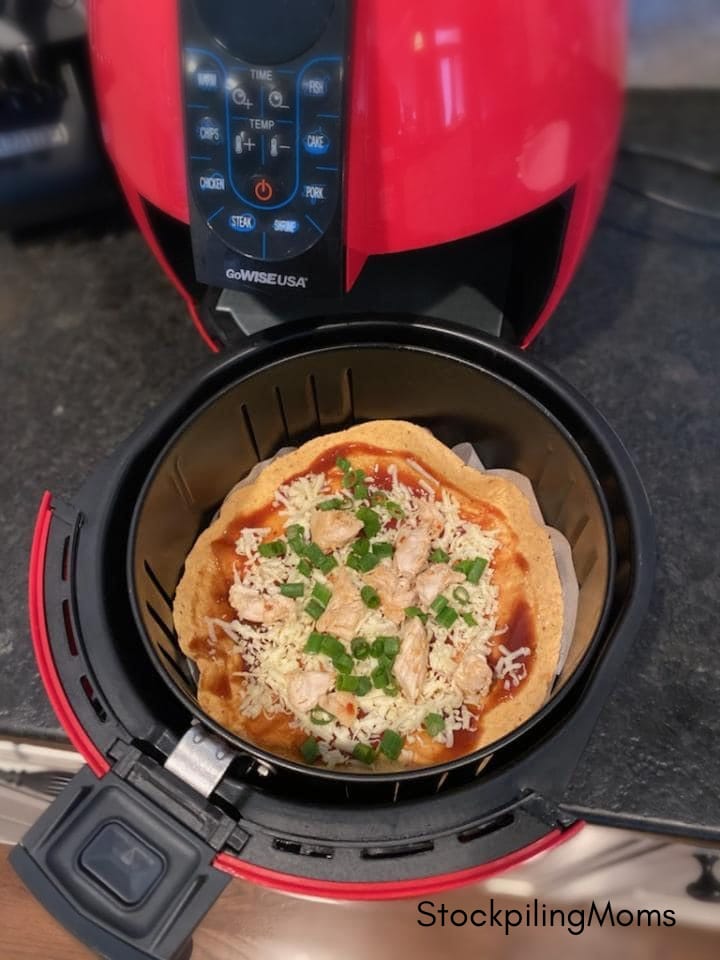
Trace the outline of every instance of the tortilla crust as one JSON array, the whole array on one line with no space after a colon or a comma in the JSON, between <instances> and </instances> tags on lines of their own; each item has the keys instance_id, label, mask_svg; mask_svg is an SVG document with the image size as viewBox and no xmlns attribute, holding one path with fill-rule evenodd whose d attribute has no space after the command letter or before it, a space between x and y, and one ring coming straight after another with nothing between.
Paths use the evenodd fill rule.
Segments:
<instances>
[{"instance_id":1,"label":"tortilla crust","mask_svg":"<svg viewBox=\"0 0 720 960\"><path fill-rule=\"evenodd\" d=\"M508 583L496 580L500 597L499 624L507 621L511 604L520 595L530 606L536 641L528 676L511 696L499 698L480 714L478 731L466 754L498 741L529 719L545 703L554 680L560 650L563 616L561 585L548 532L533 519L527 499L509 479L485 474L468 466L426 429L405 421L374 421L313 439L296 450L268 464L251 484L232 490L214 521L199 537L186 560L184 573L177 589L172 613L182 651L197 662L200 673L199 701L203 709L221 725L254 741L264 749L297 759L287 747L292 739L297 747L298 735L288 723L266 722L255 723L250 736L238 713L243 681L229 675L243 663L228 639L220 635L217 651L225 650L224 663L203 656L194 644L195 638L207 636L206 618L217 617L219 564L212 546L230 526L271 504L277 489L292 478L307 472L320 456L335 447L355 443L377 447L390 457L417 459L430 468L443 485L453 486L465 499L489 503L503 514L513 548L525 558L522 582ZM415 765L441 762L442 746L424 735L413 751Z\"/></svg>"}]
</instances>

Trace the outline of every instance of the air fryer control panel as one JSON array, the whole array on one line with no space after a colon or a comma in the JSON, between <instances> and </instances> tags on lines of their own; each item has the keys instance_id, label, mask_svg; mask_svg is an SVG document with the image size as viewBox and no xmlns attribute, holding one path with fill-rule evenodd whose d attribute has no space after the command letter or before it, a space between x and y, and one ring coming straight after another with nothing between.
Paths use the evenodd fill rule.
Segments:
<instances>
[{"instance_id":1,"label":"air fryer control panel","mask_svg":"<svg viewBox=\"0 0 720 960\"><path fill-rule=\"evenodd\" d=\"M286 295L337 295L343 292L342 194L343 182L343 124L347 64L348 0L180 0L183 53L183 83L190 222L197 279L210 285Z\"/></svg>"}]
</instances>

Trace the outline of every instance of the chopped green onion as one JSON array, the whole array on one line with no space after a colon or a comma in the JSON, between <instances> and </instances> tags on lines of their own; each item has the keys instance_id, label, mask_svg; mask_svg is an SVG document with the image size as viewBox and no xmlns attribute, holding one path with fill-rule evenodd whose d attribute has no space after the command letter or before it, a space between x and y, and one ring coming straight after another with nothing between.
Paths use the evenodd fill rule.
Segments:
<instances>
[{"instance_id":1,"label":"chopped green onion","mask_svg":"<svg viewBox=\"0 0 720 960\"><path fill-rule=\"evenodd\" d=\"M268 558L285 556L287 549L284 540L276 540L271 542L260 544L258 548L258 552L263 558Z\"/></svg>"},{"instance_id":2,"label":"chopped green onion","mask_svg":"<svg viewBox=\"0 0 720 960\"><path fill-rule=\"evenodd\" d=\"M323 561L327 559L326 555L317 544L313 543L304 545L304 554L305 556L313 566L318 567Z\"/></svg>"},{"instance_id":3,"label":"chopped green onion","mask_svg":"<svg viewBox=\"0 0 720 960\"><path fill-rule=\"evenodd\" d=\"M391 679L385 667L379 666L373 670L371 674L371 678L373 685L376 689L382 689L390 685Z\"/></svg>"},{"instance_id":4,"label":"chopped green onion","mask_svg":"<svg viewBox=\"0 0 720 960\"><path fill-rule=\"evenodd\" d=\"M446 606L436 617L437 622L446 629L450 629L458 618L458 614L456 610L450 606Z\"/></svg>"},{"instance_id":5,"label":"chopped green onion","mask_svg":"<svg viewBox=\"0 0 720 960\"><path fill-rule=\"evenodd\" d=\"M320 753L318 742L314 737L310 737L304 741L300 748L300 751L304 760L308 763L312 763L319 757Z\"/></svg>"},{"instance_id":6,"label":"chopped green onion","mask_svg":"<svg viewBox=\"0 0 720 960\"><path fill-rule=\"evenodd\" d=\"M339 674L350 674L354 665L353 657L344 652L332 658L333 665Z\"/></svg>"},{"instance_id":7,"label":"chopped green onion","mask_svg":"<svg viewBox=\"0 0 720 960\"><path fill-rule=\"evenodd\" d=\"M463 586L457 586L453 591L453 597L456 601L460 603L465 604L469 603L470 597L468 591Z\"/></svg>"},{"instance_id":8,"label":"chopped green onion","mask_svg":"<svg viewBox=\"0 0 720 960\"><path fill-rule=\"evenodd\" d=\"M287 583L280 586L280 592L282 596L290 598L298 598L303 596L305 587L303 583Z\"/></svg>"},{"instance_id":9,"label":"chopped green onion","mask_svg":"<svg viewBox=\"0 0 720 960\"><path fill-rule=\"evenodd\" d=\"M392 697L396 697L399 693L399 688L395 682L391 680L390 684L384 687L383 691L387 696Z\"/></svg>"},{"instance_id":10,"label":"chopped green onion","mask_svg":"<svg viewBox=\"0 0 720 960\"><path fill-rule=\"evenodd\" d=\"M461 613L461 615L466 624L471 627L478 625L477 621L471 613L464 612L466 613Z\"/></svg>"},{"instance_id":11,"label":"chopped green onion","mask_svg":"<svg viewBox=\"0 0 720 960\"><path fill-rule=\"evenodd\" d=\"M316 599L312 598L305 607L305 610L313 620L318 620L326 610Z\"/></svg>"},{"instance_id":12,"label":"chopped green onion","mask_svg":"<svg viewBox=\"0 0 720 960\"><path fill-rule=\"evenodd\" d=\"M370 498L372 506L384 506L387 501L387 494L377 491L372 493Z\"/></svg>"},{"instance_id":13,"label":"chopped green onion","mask_svg":"<svg viewBox=\"0 0 720 960\"><path fill-rule=\"evenodd\" d=\"M380 604L380 598L377 592L370 586L366 585L361 590L361 598L364 604L370 609L377 609Z\"/></svg>"},{"instance_id":14,"label":"chopped green onion","mask_svg":"<svg viewBox=\"0 0 720 960\"><path fill-rule=\"evenodd\" d=\"M311 596L318 601L325 607L327 606L332 596L332 592L326 585L317 582L313 588Z\"/></svg>"},{"instance_id":15,"label":"chopped green onion","mask_svg":"<svg viewBox=\"0 0 720 960\"><path fill-rule=\"evenodd\" d=\"M332 635L328 634L323 634L322 636L321 649L320 647L321 652L332 659L336 657L340 656L346 652L345 648L341 641Z\"/></svg>"},{"instance_id":16,"label":"chopped green onion","mask_svg":"<svg viewBox=\"0 0 720 960\"><path fill-rule=\"evenodd\" d=\"M288 544L294 553L302 558L306 551L308 545L303 537L295 535L295 536L288 537Z\"/></svg>"},{"instance_id":17,"label":"chopped green onion","mask_svg":"<svg viewBox=\"0 0 720 960\"><path fill-rule=\"evenodd\" d=\"M423 624L427 622L429 615L423 612L419 607L415 606L405 607L405 615L410 619L416 617L420 619Z\"/></svg>"},{"instance_id":18,"label":"chopped green onion","mask_svg":"<svg viewBox=\"0 0 720 960\"><path fill-rule=\"evenodd\" d=\"M337 691L344 692L356 693L360 677L352 675L340 673L336 679L336 687Z\"/></svg>"},{"instance_id":19,"label":"chopped green onion","mask_svg":"<svg viewBox=\"0 0 720 960\"><path fill-rule=\"evenodd\" d=\"M378 658L384 654L384 639L381 637L377 637L373 642L370 648L371 653L373 657Z\"/></svg>"},{"instance_id":20,"label":"chopped green onion","mask_svg":"<svg viewBox=\"0 0 720 960\"><path fill-rule=\"evenodd\" d=\"M357 744L353 750L353 757L357 760L367 765L371 765L374 761L375 757L375 752L370 745L363 744Z\"/></svg>"},{"instance_id":21,"label":"chopped green onion","mask_svg":"<svg viewBox=\"0 0 720 960\"><path fill-rule=\"evenodd\" d=\"M448 600L443 595L439 595L432 603L430 609L437 615L441 613L448 605Z\"/></svg>"},{"instance_id":22,"label":"chopped green onion","mask_svg":"<svg viewBox=\"0 0 720 960\"><path fill-rule=\"evenodd\" d=\"M425 718L423 724L429 735L434 738L445 729L445 720L442 715L435 713L429 713Z\"/></svg>"},{"instance_id":23,"label":"chopped green onion","mask_svg":"<svg viewBox=\"0 0 720 960\"><path fill-rule=\"evenodd\" d=\"M286 537L291 538L297 537L304 538L305 534L305 529L302 525L298 524L294 524L289 526L286 530Z\"/></svg>"},{"instance_id":24,"label":"chopped green onion","mask_svg":"<svg viewBox=\"0 0 720 960\"><path fill-rule=\"evenodd\" d=\"M312 723L316 725L326 725L330 723L335 719L334 715L320 707L317 706L311 710L309 716Z\"/></svg>"},{"instance_id":25,"label":"chopped green onion","mask_svg":"<svg viewBox=\"0 0 720 960\"><path fill-rule=\"evenodd\" d=\"M348 472L352 468L349 460L343 457L339 457L336 461L336 466L341 469L344 473Z\"/></svg>"},{"instance_id":26,"label":"chopped green onion","mask_svg":"<svg viewBox=\"0 0 720 960\"><path fill-rule=\"evenodd\" d=\"M400 754L404 744L404 738L392 730L386 730L383 735L380 742L379 749L391 760L396 760Z\"/></svg>"},{"instance_id":27,"label":"chopped green onion","mask_svg":"<svg viewBox=\"0 0 720 960\"><path fill-rule=\"evenodd\" d=\"M472 566L473 562L472 560L462 560L457 562L453 566L453 570L460 572L467 576L469 571Z\"/></svg>"},{"instance_id":28,"label":"chopped green onion","mask_svg":"<svg viewBox=\"0 0 720 960\"><path fill-rule=\"evenodd\" d=\"M369 539L375 536L380 531L381 525L381 518L374 510L368 507L360 507L356 512L356 517L363 522L365 533Z\"/></svg>"},{"instance_id":29,"label":"chopped green onion","mask_svg":"<svg viewBox=\"0 0 720 960\"><path fill-rule=\"evenodd\" d=\"M317 564L317 568L325 575L329 574L338 564L337 560L333 556L329 555Z\"/></svg>"},{"instance_id":30,"label":"chopped green onion","mask_svg":"<svg viewBox=\"0 0 720 960\"><path fill-rule=\"evenodd\" d=\"M372 682L370 678L366 676L357 676L358 683L355 691L357 696L361 697L367 695L372 688Z\"/></svg>"},{"instance_id":31,"label":"chopped green onion","mask_svg":"<svg viewBox=\"0 0 720 960\"><path fill-rule=\"evenodd\" d=\"M367 573L373 570L380 562L380 558L372 553L358 559L357 564L357 570L362 573Z\"/></svg>"},{"instance_id":32,"label":"chopped green onion","mask_svg":"<svg viewBox=\"0 0 720 960\"><path fill-rule=\"evenodd\" d=\"M352 470L352 469L345 473L342 483L344 488L349 489L354 487L359 484L363 483L365 476L364 471L361 469Z\"/></svg>"},{"instance_id":33,"label":"chopped green onion","mask_svg":"<svg viewBox=\"0 0 720 960\"><path fill-rule=\"evenodd\" d=\"M353 493L355 499L359 500L363 500L368 498L369 494L368 488L365 483L358 483L355 487Z\"/></svg>"},{"instance_id":34,"label":"chopped green onion","mask_svg":"<svg viewBox=\"0 0 720 960\"><path fill-rule=\"evenodd\" d=\"M372 551L375 556L381 559L384 558L388 558L393 556L394 550L393 546L387 542L377 542L372 545Z\"/></svg>"},{"instance_id":35,"label":"chopped green onion","mask_svg":"<svg viewBox=\"0 0 720 960\"><path fill-rule=\"evenodd\" d=\"M340 498L333 498L322 502L317 505L317 509L321 511L339 510L346 509L348 505L348 501Z\"/></svg>"},{"instance_id":36,"label":"chopped green onion","mask_svg":"<svg viewBox=\"0 0 720 960\"><path fill-rule=\"evenodd\" d=\"M359 557L362 557L368 554L370 550L370 541L365 537L361 537L354 542L351 548L351 553Z\"/></svg>"},{"instance_id":37,"label":"chopped green onion","mask_svg":"<svg viewBox=\"0 0 720 960\"><path fill-rule=\"evenodd\" d=\"M473 584L477 584L486 568L488 561L483 558L476 558L473 562L466 576L468 581Z\"/></svg>"},{"instance_id":38,"label":"chopped green onion","mask_svg":"<svg viewBox=\"0 0 720 960\"><path fill-rule=\"evenodd\" d=\"M351 643L351 650L352 654L356 659L361 661L367 659L370 653L370 646L366 640L362 637L355 637Z\"/></svg>"},{"instance_id":39,"label":"chopped green onion","mask_svg":"<svg viewBox=\"0 0 720 960\"><path fill-rule=\"evenodd\" d=\"M429 556L429 561L434 564L447 564L450 558L448 553L441 549L437 548L437 549L432 550Z\"/></svg>"},{"instance_id":40,"label":"chopped green onion","mask_svg":"<svg viewBox=\"0 0 720 960\"><path fill-rule=\"evenodd\" d=\"M383 505L392 518L397 519L404 519L405 513L401 506L394 501L387 499Z\"/></svg>"},{"instance_id":41,"label":"chopped green onion","mask_svg":"<svg viewBox=\"0 0 720 960\"><path fill-rule=\"evenodd\" d=\"M383 653L378 659L378 667L386 670L389 676L391 674L395 658L387 655Z\"/></svg>"},{"instance_id":42,"label":"chopped green onion","mask_svg":"<svg viewBox=\"0 0 720 960\"><path fill-rule=\"evenodd\" d=\"M310 578L312 575L312 567L307 559L303 558L300 561L297 566L298 571L303 577Z\"/></svg>"},{"instance_id":43,"label":"chopped green onion","mask_svg":"<svg viewBox=\"0 0 720 960\"><path fill-rule=\"evenodd\" d=\"M304 648L304 652L316 654L321 652L321 649L324 635L320 633L313 631L309 636Z\"/></svg>"}]
</instances>

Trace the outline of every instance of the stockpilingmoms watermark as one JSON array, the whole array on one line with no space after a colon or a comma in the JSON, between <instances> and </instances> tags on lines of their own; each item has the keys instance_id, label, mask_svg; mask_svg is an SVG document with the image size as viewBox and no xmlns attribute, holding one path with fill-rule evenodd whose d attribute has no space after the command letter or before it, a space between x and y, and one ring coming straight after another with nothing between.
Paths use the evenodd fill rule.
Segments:
<instances>
[{"instance_id":1,"label":"stockpilingmoms watermark","mask_svg":"<svg viewBox=\"0 0 720 960\"><path fill-rule=\"evenodd\" d=\"M491 898L487 906L468 911L460 908L449 908L443 903L427 900L419 901L417 924L422 927L464 927L469 925L480 928L502 928L507 936L513 930L523 926L529 928L562 927L571 935L578 936L588 928L619 927L672 927L677 924L674 910L616 908L608 901L599 906L594 900L589 907L565 909L549 907L535 899L520 909L494 905L495 901Z\"/></svg>"}]
</instances>

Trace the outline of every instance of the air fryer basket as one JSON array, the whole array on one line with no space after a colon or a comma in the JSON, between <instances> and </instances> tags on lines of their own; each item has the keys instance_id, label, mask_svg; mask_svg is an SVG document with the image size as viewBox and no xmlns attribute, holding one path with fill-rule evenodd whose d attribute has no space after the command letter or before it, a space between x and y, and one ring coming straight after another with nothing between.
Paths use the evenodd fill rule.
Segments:
<instances>
[{"instance_id":1,"label":"air fryer basket","mask_svg":"<svg viewBox=\"0 0 720 960\"><path fill-rule=\"evenodd\" d=\"M397 332L413 328L410 318L388 327L388 342L359 342L350 336L319 337L310 344L269 358L227 382L177 430L154 463L136 506L128 547L129 580L135 616L151 657L173 691L200 720L242 751L270 766L323 777L377 780L378 775L330 772L292 763L263 751L216 724L198 706L194 678L175 638L170 607L187 553L229 490L258 462L286 446L366 420L402 418L427 427L448 446L470 440L486 466L510 468L529 476L547 522L561 530L570 542L580 588L577 624L568 658L547 705L518 730L485 749L432 770L433 774L464 766L479 770L485 757L532 733L533 726L551 711L562 710L562 702L584 672L589 670L601 639L614 588L616 547L603 487L610 478L597 476L583 448L593 448L597 426L578 421L571 430L553 414L546 379L544 396L532 395L520 385L522 361L476 337L468 338L466 350L449 351L427 326L406 338ZM393 781L427 775L423 770L389 775Z\"/></svg>"}]
</instances>

